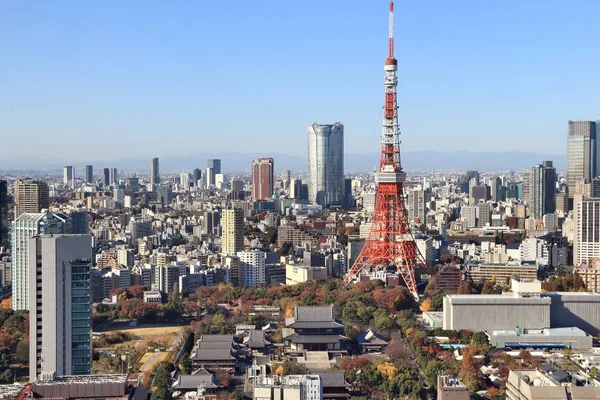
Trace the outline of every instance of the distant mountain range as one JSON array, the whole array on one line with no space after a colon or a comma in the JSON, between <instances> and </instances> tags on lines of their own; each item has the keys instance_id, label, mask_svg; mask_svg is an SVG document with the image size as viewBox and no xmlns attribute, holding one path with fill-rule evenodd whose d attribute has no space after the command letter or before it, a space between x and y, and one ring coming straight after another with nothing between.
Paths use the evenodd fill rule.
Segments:
<instances>
[{"instance_id":1,"label":"distant mountain range","mask_svg":"<svg viewBox=\"0 0 600 400\"><path fill-rule=\"evenodd\" d=\"M451 152L435 151L402 152L402 164L406 171L455 170L476 169L481 171L490 170L523 170L546 160L553 161L556 168L561 172L566 168L565 155L546 155L528 152L478 152L456 151ZM171 156L160 157L160 172L190 171L195 168L206 169L206 159L218 158L222 160L222 168L224 172L249 172L252 160L256 158L268 156L274 158L276 171L287 169L298 172L307 170L307 157L290 155L281 153L200 153L191 155ZM59 170L66 164L70 164L69 160L26 158L27 157L9 158L0 158L0 171L26 171ZM76 168L78 174L82 174L85 163L93 165L96 173L103 167L115 167L120 170L134 172L149 172L151 157L134 157L109 162L98 160L72 163ZM349 172L362 172L373 171L379 162L379 153L370 153L366 154L345 154L345 170Z\"/></svg>"}]
</instances>

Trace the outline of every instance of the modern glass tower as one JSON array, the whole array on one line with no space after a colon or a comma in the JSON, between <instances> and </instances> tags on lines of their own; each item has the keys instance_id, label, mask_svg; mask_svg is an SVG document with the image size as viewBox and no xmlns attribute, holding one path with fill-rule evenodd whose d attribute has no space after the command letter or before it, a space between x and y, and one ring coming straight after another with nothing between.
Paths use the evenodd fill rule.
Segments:
<instances>
[{"instance_id":1,"label":"modern glass tower","mask_svg":"<svg viewBox=\"0 0 600 400\"><path fill-rule=\"evenodd\" d=\"M151 163L150 182L153 185L160 183L159 170L159 158L153 158Z\"/></svg>"},{"instance_id":2,"label":"modern glass tower","mask_svg":"<svg viewBox=\"0 0 600 400\"><path fill-rule=\"evenodd\" d=\"M29 297L30 319L30 381L35 381L41 372L54 372L57 376L72 375L89 375L91 371L92 350L91 341L92 318L91 311L90 271L92 263L92 235L41 235L29 239L29 257L30 293Z\"/></svg>"},{"instance_id":3,"label":"modern glass tower","mask_svg":"<svg viewBox=\"0 0 600 400\"><path fill-rule=\"evenodd\" d=\"M572 199L575 190L576 182L585 180L588 184L592 179L598 175L598 169L600 166L596 159L600 156L597 150L596 130L597 130L596 122L592 121L569 121L569 127L567 149L567 183L569 191L569 195Z\"/></svg>"},{"instance_id":4,"label":"modern glass tower","mask_svg":"<svg viewBox=\"0 0 600 400\"><path fill-rule=\"evenodd\" d=\"M85 170L86 168L86 182L88 183L92 183L93 181L93 166L91 165L86 165Z\"/></svg>"},{"instance_id":5,"label":"modern glass tower","mask_svg":"<svg viewBox=\"0 0 600 400\"><path fill-rule=\"evenodd\" d=\"M323 206L336 205L342 205L344 193L344 128L343 124L338 122L332 125L326 125L312 124L308 129L308 200Z\"/></svg>"},{"instance_id":6,"label":"modern glass tower","mask_svg":"<svg viewBox=\"0 0 600 400\"><path fill-rule=\"evenodd\" d=\"M531 197L530 211L533 218L541 219L546 214L550 214L556 212L556 170L553 166L552 161L544 161L542 164L535 166L531 169L529 180Z\"/></svg>"}]
</instances>

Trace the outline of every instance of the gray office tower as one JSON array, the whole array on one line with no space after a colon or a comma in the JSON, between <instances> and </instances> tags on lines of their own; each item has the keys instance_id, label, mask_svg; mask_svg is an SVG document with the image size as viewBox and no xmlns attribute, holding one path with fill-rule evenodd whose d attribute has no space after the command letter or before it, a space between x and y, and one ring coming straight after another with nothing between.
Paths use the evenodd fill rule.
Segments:
<instances>
[{"instance_id":1,"label":"gray office tower","mask_svg":"<svg viewBox=\"0 0 600 400\"><path fill-rule=\"evenodd\" d=\"M193 183L194 187L198 187L200 186L199 181L200 181L202 177L202 173L200 169L196 168L197 169L194 169L192 173L193 179Z\"/></svg>"},{"instance_id":2,"label":"gray office tower","mask_svg":"<svg viewBox=\"0 0 600 400\"><path fill-rule=\"evenodd\" d=\"M598 127L596 122L592 121L572 121L570 120L568 124L569 128L568 136L567 163L567 184L570 198L575 192L576 183L584 180L588 183L598 175L600 167L598 160L600 156L599 142L597 140L597 133Z\"/></svg>"},{"instance_id":3,"label":"gray office tower","mask_svg":"<svg viewBox=\"0 0 600 400\"><path fill-rule=\"evenodd\" d=\"M8 238L8 186L6 180L0 180L0 246L6 245Z\"/></svg>"},{"instance_id":4,"label":"gray office tower","mask_svg":"<svg viewBox=\"0 0 600 400\"><path fill-rule=\"evenodd\" d=\"M150 178L150 182L152 185L156 185L161 182L160 181L159 170L159 158L153 158L151 164Z\"/></svg>"},{"instance_id":5,"label":"gray office tower","mask_svg":"<svg viewBox=\"0 0 600 400\"><path fill-rule=\"evenodd\" d=\"M87 183L92 183L93 181L93 166L91 165L86 165L85 169L86 173L85 178Z\"/></svg>"},{"instance_id":6,"label":"gray office tower","mask_svg":"<svg viewBox=\"0 0 600 400\"><path fill-rule=\"evenodd\" d=\"M531 169L528 181L529 185L529 190L531 201L530 208L530 212L533 218L540 219L546 214L554 213L556 210L556 170L553 166L552 161L544 161L542 164L535 166Z\"/></svg>"},{"instance_id":7,"label":"gray office tower","mask_svg":"<svg viewBox=\"0 0 600 400\"><path fill-rule=\"evenodd\" d=\"M89 232L88 224L87 219L87 210L84 210L78 211L74 211L69 214L69 216L71 219L71 229L70 234L88 234Z\"/></svg>"},{"instance_id":8,"label":"gray office tower","mask_svg":"<svg viewBox=\"0 0 600 400\"><path fill-rule=\"evenodd\" d=\"M110 172L109 168L103 168L103 184L106 186L110 185Z\"/></svg>"},{"instance_id":9,"label":"gray office tower","mask_svg":"<svg viewBox=\"0 0 600 400\"><path fill-rule=\"evenodd\" d=\"M312 124L308 129L308 200L323 206L343 204L344 194L344 128L343 124L338 122L332 125L326 125Z\"/></svg>"},{"instance_id":10,"label":"gray office tower","mask_svg":"<svg viewBox=\"0 0 600 400\"><path fill-rule=\"evenodd\" d=\"M213 175L214 174L218 174L222 173L221 170L221 160L219 159L210 159L208 160L207 161L207 168L212 168Z\"/></svg>"},{"instance_id":11,"label":"gray office tower","mask_svg":"<svg viewBox=\"0 0 600 400\"><path fill-rule=\"evenodd\" d=\"M117 168L110 168L109 171L109 184L113 185L118 183L118 173Z\"/></svg>"},{"instance_id":12,"label":"gray office tower","mask_svg":"<svg viewBox=\"0 0 600 400\"><path fill-rule=\"evenodd\" d=\"M169 206L171 203L173 198L173 194L171 185L166 184L162 184L157 186L156 192L157 196L157 201L161 202L163 206L164 207Z\"/></svg>"},{"instance_id":13,"label":"gray office tower","mask_svg":"<svg viewBox=\"0 0 600 400\"><path fill-rule=\"evenodd\" d=\"M73 166L65 166L63 170L63 184L72 188L76 187L75 186L75 170Z\"/></svg>"},{"instance_id":14,"label":"gray office tower","mask_svg":"<svg viewBox=\"0 0 600 400\"><path fill-rule=\"evenodd\" d=\"M42 235L29 238L29 276L30 342L29 346L30 372L30 381L35 381L41 372L52 372L58 376L71 375L91 375L92 348L91 343L92 317L91 312L90 271L92 260L92 235Z\"/></svg>"}]
</instances>

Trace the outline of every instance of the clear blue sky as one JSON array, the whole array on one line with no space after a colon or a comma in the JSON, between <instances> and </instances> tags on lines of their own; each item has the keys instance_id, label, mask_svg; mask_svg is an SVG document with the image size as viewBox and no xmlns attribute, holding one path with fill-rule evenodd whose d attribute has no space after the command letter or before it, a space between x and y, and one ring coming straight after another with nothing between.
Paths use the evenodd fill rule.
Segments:
<instances>
[{"instance_id":1,"label":"clear blue sky","mask_svg":"<svg viewBox=\"0 0 600 400\"><path fill-rule=\"evenodd\" d=\"M25 153L77 161L91 158L109 160L124 157L238 151L270 151L305 155L307 125L342 121L346 127L346 153L378 152L383 94L383 61L386 55L387 0L327 0L65 1L34 1L5 0L0 3L0 133L2 152L14 157ZM565 154L567 119L600 119L600 54L598 50L600 3L596 0L460 0L406 1L396 1L396 52L399 63L399 99L403 151L434 149L489 151L528 150L551 154Z\"/></svg>"}]
</instances>

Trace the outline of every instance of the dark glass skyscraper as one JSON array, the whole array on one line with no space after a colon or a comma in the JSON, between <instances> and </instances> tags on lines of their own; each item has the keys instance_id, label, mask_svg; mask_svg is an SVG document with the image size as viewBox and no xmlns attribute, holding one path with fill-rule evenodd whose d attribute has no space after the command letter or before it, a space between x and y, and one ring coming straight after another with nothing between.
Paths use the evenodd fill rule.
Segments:
<instances>
[{"instance_id":1,"label":"dark glass skyscraper","mask_svg":"<svg viewBox=\"0 0 600 400\"><path fill-rule=\"evenodd\" d=\"M544 161L542 164L535 166L531 169L529 180L531 198L530 213L533 218L541 218L546 214L550 214L556 212L556 170L553 166L552 161Z\"/></svg>"},{"instance_id":2,"label":"dark glass skyscraper","mask_svg":"<svg viewBox=\"0 0 600 400\"><path fill-rule=\"evenodd\" d=\"M86 165L85 169L86 171L86 182L88 183L92 183L93 181L93 166L91 165Z\"/></svg>"},{"instance_id":3,"label":"dark glass skyscraper","mask_svg":"<svg viewBox=\"0 0 600 400\"><path fill-rule=\"evenodd\" d=\"M212 172L215 174L220 174L221 172L221 160L219 159L211 159L207 160L207 168L212 168Z\"/></svg>"}]
</instances>

